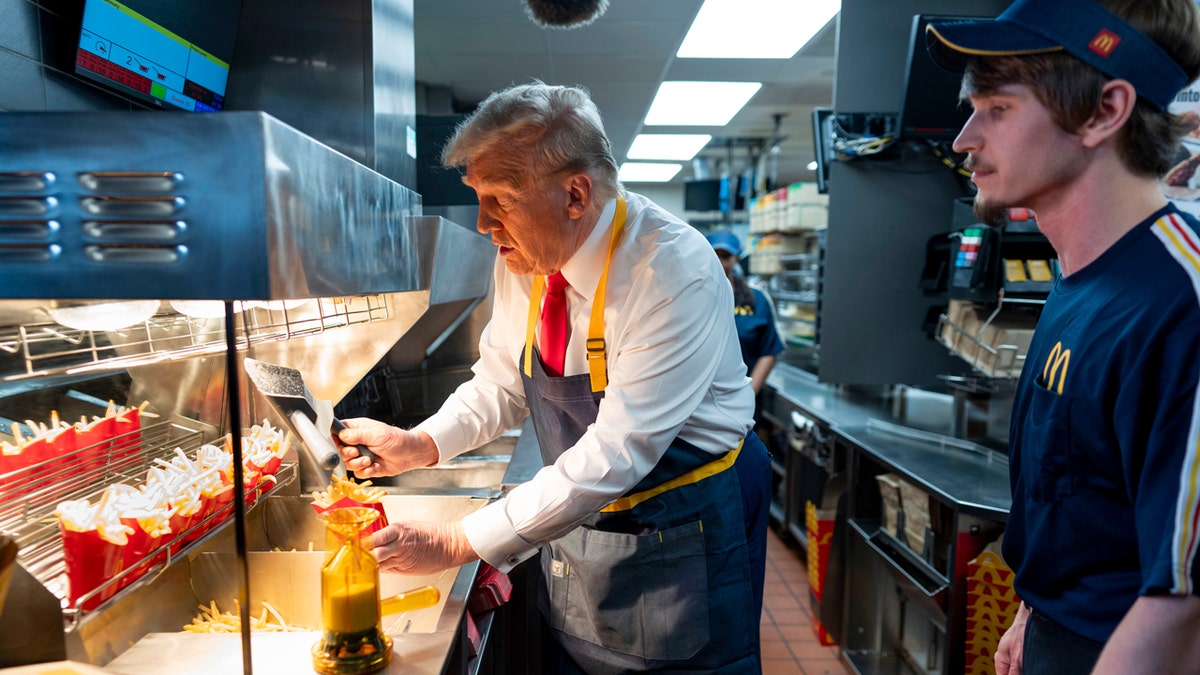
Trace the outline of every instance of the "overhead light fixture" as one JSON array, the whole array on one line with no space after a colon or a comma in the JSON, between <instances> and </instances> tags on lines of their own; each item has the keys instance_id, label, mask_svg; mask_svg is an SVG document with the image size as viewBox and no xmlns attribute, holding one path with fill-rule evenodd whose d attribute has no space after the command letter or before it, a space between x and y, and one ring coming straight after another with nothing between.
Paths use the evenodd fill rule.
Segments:
<instances>
[{"instance_id":1,"label":"overhead light fixture","mask_svg":"<svg viewBox=\"0 0 1200 675\"><path fill-rule=\"evenodd\" d=\"M806 164L806 169L810 171L815 171L818 167L818 163L814 160Z\"/></svg>"},{"instance_id":2,"label":"overhead light fixture","mask_svg":"<svg viewBox=\"0 0 1200 675\"><path fill-rule=\"evenodd\" d=\"M682 164L666 163L626 162L618 170L618 180L622 182L637 183L662 182L670 181L682 168Z\"/></svg>"},{"instance_id":3,"label":"overhead light fixture","mask_svg":"<svg viewBox=\"0 0 1200 675\"><path fill-rule=\"evenodd\" d=\"M760 82L724 82L664 81L660 86L652 102L644 122L647 126L725 126L737 114L762 86Z\"/></svg>"},{"instance_id":4,"label":"overhead light fixture","mask_svg":"<svg viewBox=\"0 0 1200 675\"><path fill-rule=\"evenodd\" d=\"M840 0L705 0L676 54L680 58L735 58L790 59L823 27L836 15L840 8Z\"/></svg>"},{"instance_id":5,"label":"overhead light fixture","mask_svg":"<svg viewBox=\"0 0 1200 675\"><path fill-rule=\"evenodd\" d=\"M690 160L711 141L712 136L705 134L640 134L635 137L627 154L629 159Z\"/></svg>"}]
</instances>

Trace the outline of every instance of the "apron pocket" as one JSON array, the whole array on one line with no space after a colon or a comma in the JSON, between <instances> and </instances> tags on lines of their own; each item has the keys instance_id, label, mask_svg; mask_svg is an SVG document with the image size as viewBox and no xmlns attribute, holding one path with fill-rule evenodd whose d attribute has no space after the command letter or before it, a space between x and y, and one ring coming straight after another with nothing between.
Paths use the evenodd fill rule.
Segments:
<instances>
[{"instance_id":1,"label":"apron pocket","mask_svg":"<svg viewBox=\"0 0 1200 675\"><path fill-rule=\"evenodd\" d=\"M541 559L550 602L546 618L554 629L611 650L651 660L680 660L692 657L709 642L708 584L704 537L699 521L647 535L632 535L595 530L582 526L548 545Z\"/></svg>"}]
</instances>

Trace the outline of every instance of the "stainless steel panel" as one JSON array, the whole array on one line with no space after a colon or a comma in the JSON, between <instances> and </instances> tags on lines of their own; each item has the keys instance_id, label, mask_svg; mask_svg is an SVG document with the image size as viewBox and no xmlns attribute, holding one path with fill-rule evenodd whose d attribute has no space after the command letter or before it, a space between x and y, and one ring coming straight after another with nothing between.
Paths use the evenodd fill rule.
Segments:
<instances>
[{"instance_id":1,"label":"stainless steel panel","mask_svg":"<svg viewBox=\"0 0 1200 675\"><path fill-rule=\"evenodd\" d=\"M413 190L416 186L416 159L407 153L407 129L415 127L415 60L413 48L412 0L357 0L333 3L320 0L244 0L239 35L254 35L254 39L240 41L227 96L228 109L263 110Z\"/></svg>"},{"instance_id":2,"label":"stainless steel panel","mask_svg":"<svg viewBox=\"0 0 1200 675\"><path fill-rule=\"evenodd\" d=\"M374 168L382 174L417 190L415 142L416 106L413 0L371 0L371 36L372 54L370 72L373 96Z\"/></svg>"},{"instance_id":3,"label":"stainless steel panel","mask_svg":"<svg viewBox=\"0 0 1200 675\"><path fill-rule=\"evenodd\" d=\"M8 114L0 128L0 173L53 174L59 177L118 172L151 172L177 176L172 194L138 195L127 183L109 184L105 194L98 194L74 180L61 180L38 189L5 191L0 198L23 209L5 210L0 220L28 220L35 214L62 224L49 243L8 236L0 244L0 255L41 245L41 262L19 260L0 269L0 298L81 298L266 299L325 297L422 290L417 226L409 217L420 214L420 196L267 115L247 112L212 115L96 113L85 116L70 113ZM87 245L103 245L104 241L87 241L83 224L110 220L92 214L113 215L107 206L134 207L138 215L161 222L163 213L141 209L165 205L184 225L175 255L130 260L126 256L88 255ZM120 214L110 219L126 223L140 219Z\"/></svg>"},{"instance_id":4,"label":"stainless steel panel","mask_svg":"<svg viewBox=\"0 0 1200 675\"><path fill-rule=\"evenodd\" d=\"M180 629L196 612L196 605L215 600L222 611L232 611L237 581L232 571L232 531L225 531L198 552L172 565L158 582L133 592L112 608L81 625L67 649L71 656L106 665L106 671L130 675L163 672L164 656L172 658L171 673L234 673L241 664L236 635L182 634ZM320 635L311 629L318 612L321 552L325 544L324 529L311 506L311 500L304 497L270 497L248 514L246 539L251 550L249 587L256 617L261 610L259 599L266 599L279 608L288 622L311 630L295 633L255 633L251 639L255 673L305 673L311 662L308 650ZM455 641L478 562L434 575L414 576L381 573L381 592L392 594L430 583L438 587L442 596L437 607L386 617L383 628L395 639L393 662L384 673L442 673ZM487 504L487 498L439 494L385 495L383 502L389 520L455 521Z\"/></svg>"},{"instance_id":5,"label":"stainless steel panel","mask_svg":"<svg viewBox=\"0 0 1200 675\"><path fill-rule=\"evenodd\" d=\"M38 191L43 190L53 184L56 178L53 174L33 172L12 172L0 174L0 192L15 191Z\"/></svg>"}]
</instances>

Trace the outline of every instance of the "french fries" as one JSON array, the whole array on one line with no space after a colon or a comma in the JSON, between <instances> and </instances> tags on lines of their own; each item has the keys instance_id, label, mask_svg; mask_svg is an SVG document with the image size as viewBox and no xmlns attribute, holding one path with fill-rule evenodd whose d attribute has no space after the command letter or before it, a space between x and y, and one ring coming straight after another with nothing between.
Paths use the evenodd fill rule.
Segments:
<instances>
[{"instance_id":1,"label":"french fries","mask_svg":"<svg viewBox=\"0 0 1200 675\"><path fill-rule=\"evenodd\" d=\"M327 508L341 499L348 498L353 501L365 504L381 502L383 497L386 493L384 489L379 487L372 487L370 480L359 483L334 475L331 482L326 490L313 492L314 504L322 508Z\"/></svg>"},{"instance_id":2,"label":"french fries","mask_svg":"<svg viewBox=\"0 0 1200 675\"><path fill-rule=\"evenodd\" d=\"M241 627L239 605L235 600L233 612L220 612L215 601L210 601L209 606L199 605L200 613L188 624L183 627L183 632L200 633L240 633ZM263 632L289 632L300 629L289 626L276 609L269 603L263 600L261 614L257 617L251 616L251 630Z\"/></svg>"}]
</instances>

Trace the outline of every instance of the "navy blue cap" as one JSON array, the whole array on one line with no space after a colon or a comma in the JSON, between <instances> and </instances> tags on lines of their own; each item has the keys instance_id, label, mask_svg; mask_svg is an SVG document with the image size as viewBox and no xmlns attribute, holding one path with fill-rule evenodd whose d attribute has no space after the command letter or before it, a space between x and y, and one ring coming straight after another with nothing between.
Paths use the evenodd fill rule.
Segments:
<instances>
[{"instance_id":1,"label":"navy blue cap","mask_svg":"<svg viewBox=\"0 0 1200 675\"><path fill-rule=\"evenodd\" d=\"M949 70L963 72L968 56L1007 56L1066 51L1112 78L1130 81L1139 95L1164 111L1188 81L1185 72L1159 45L1093 0L1017 0L996 19L932 23L926 29L929 52L936 63Z\"/></svg>"},{"instance_id":2,"label":"navy blue cap","mask_svg":"<svg viewBox=\"0 0 1200 675\"><path fill-rule=\"evenodd\" d=\"M723 250L736 256L741 258L742 252L740 242L737 236L731 232L727 231L716 231L705 236L715 250Z\"/></svg>"}]
</instances>

